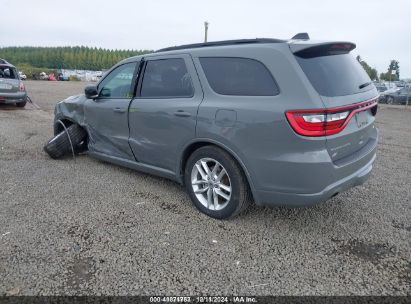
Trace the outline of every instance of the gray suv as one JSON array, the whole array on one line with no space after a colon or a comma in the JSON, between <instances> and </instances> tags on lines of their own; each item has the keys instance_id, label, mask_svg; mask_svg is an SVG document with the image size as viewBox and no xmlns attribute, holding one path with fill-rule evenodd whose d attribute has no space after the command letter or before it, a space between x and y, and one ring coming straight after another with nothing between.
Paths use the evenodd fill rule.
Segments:
<instances>
[{"instance_id":1,"label":"gray suv","mask_svg":"<svg viewBox=\"0 0 411 304\"><path fill-rule=\"evenodd\" d=\"M71 97L58 103L55 108L54 137L45 145L45 150L52 158L58 158L68 153L88 150L88 154L98 159L171 179L185 185L194 204L201 212L218 219L230 218L245 210L251 202L260 205L308 206L328 199L345 190L365 182L369 176L376 156L378 132L374 124L377 107L378 92L361 66L350 53L356 45L349 42L315 42L302 35L290 40L264 39L235 40L187 45L163 49L153 53L124 60L113 67L96 86L87 86L84 95Z\"/></svg>"}]
</instances>

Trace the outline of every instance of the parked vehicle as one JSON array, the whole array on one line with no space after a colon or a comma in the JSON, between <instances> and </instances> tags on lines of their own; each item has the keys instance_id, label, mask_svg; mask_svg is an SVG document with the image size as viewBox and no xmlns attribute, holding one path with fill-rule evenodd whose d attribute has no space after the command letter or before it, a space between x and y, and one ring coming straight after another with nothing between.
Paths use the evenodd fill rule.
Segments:
<instances>
[{"instance_id":1,"label":"parked vehicle","mask_svg":"<svg viewBox=\"0 0 411 304\"><path fill-rule=\"evenodd\" d=\"M19 74L19 78L22 80L26 80L27 78L27 77L23 72L19 71L18 74Z\"/></svg>"},{"instance_id":2,"label":"parked vehicle","mask_svg":"<svg viewBox=\"0 0 411 304\"><path fill-rule=\"evenodd\" d=\"M57 80L54 73L50 73L48 76L48 80L51 81L57 81Z\"/></svg>"},{"instance_id":3,"label":"parked vehicle","mask_svg":"<svg viewBox=\"0 0 411 304\"><path fill-rule=\"evenodd\" d=\"M49 78L49 77L45 72L41 72L39 75L39 79L42 80L48 80Z\"/></svg>"},{"instance_id":4,"label":"parked vehicle","mask_svg":"<svg viewBox=\"0 0 411 304\"><path fill-rule=\"evenodd\" d=\"M391 82L383 82L382 85L384 85L386 88L386 90L385 90L380 93L379 102L382 103L387 103L387 95L392 93L396 93L399 89L396 85L395 83Z\"/></svg>"},{"instance_id":5,"label":"parked vehicle","mask_svg":"<svg viewBox=\"0 0 411 304\"><path fill-rule=\"evenodd\" d=\"M376 87L377 91L381 93L386 91L388 89L387 86L386 86L382 83L374 83L375 87Z\"/></svg>"},{"instance_id":6,"label":"parked vehicle","mask_svg":"<svg viewBox=\"0 0 411 304\"><path fill-rule=\"evenodd\" d=\"M396 81L394 82L396 86L396 87L401 88L405 87L406 86L406 82L404 81Z\"/></svg>"},{"instance_id":7,"label":"parked vehicle","mask_svg":"<svg viewBox=\"0 0 411 304\"><path fill-rule=\"evenodd\" d=\"M410 86L406 86L395 92L391 93L385 95L387 104L406 104L408 98L408 104L411 104L411 88Z\"/></svg>"},{"instance_id":8,"label":"parked vehicle","mask_svg":"<svg viewBox=\"0 0 411 304\"><path fill-rule=\"evenodd\" d=\"M25 87L21 79L19 78L17 70L12 64L3 59L0 59L0 104L14 104L18 107L25 107L27 100L27 95Z\"/></svg>"},{"instance_id":9,"label":"parked vehicle","mask_svg":"<svg viewBox=\"0 0 411 304\"><path fill-rule=\"evenodd\" d=\"M58 80L61 81L69 81L69 76L64 75L63 73L59 73L58 76Z\"/></svg>"},{"instance_id":10,"label":"parked vehicle","mask_svg":"<svg viewBox=\"0 0 411 304\"><path fill-rule=\"evenodd\" d=\"M194 204L201 212L218 219L233 217L245 209L253 201L258 205L307 206L324 201L354 186L364 183L369 176L376 156L378 132L374 124L377 107L378 92L361 66L350 53L356 45L349 42L316 42L308 40L308 35L302 34L289 41L276 39L258 39L212 42L173 47L123 60L112 68L97 85L87 86L84 95L71 97L56 104L54 127L55 137L45 145L45 150L51 157L58 158L71 151L69 138L60 122L66 126L75 152L87 149L90 156L120 165L169 178L185 185Z\"/></svg>"}]
</instances>

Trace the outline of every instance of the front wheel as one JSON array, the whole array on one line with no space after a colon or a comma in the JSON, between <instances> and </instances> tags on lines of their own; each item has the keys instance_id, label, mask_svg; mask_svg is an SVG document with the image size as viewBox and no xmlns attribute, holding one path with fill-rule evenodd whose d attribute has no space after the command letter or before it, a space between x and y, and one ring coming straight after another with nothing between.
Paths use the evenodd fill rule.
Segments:
<instances>
[{"instance_id":1,"label":"front wheel","mask_svg":"<svg viewBox=\"0 0 411 304\"><path fill-rule=\"evenodd\" d=\"M75 153L83 152L86 148L87 141L86 140L87 133L83 128L76 124L73 124L66 128L68 129L62 131L58 134L48 141L44 147L44 151L53 159L59 159L73 151L72 150L73 147Z\"/></svg>"},{"instance_id":2,"label":"front wheel","mask_svg":"<svg viewBox=\"0 0 411 304\"><path fill-rule=\"evenodd\" d=\"M388 97L387 100L387 104L388 104L392 105L394 102L394 98L392 97Z\"/></svg>"},{"instance_id":3,"label":"front wheel","mask_svg":"<svg viewBox=\"0 0 411 304\"><path fill-rule=\"evenodd\" d=\"M225 151L215 146L207 146L196 150L189 158L185 170L185 184L190 197L197 209L211 217L218 219L225 219L234 217L246 209L250 205L251 195L248 183L238 163Z\"/></svg>"}]
</instances>

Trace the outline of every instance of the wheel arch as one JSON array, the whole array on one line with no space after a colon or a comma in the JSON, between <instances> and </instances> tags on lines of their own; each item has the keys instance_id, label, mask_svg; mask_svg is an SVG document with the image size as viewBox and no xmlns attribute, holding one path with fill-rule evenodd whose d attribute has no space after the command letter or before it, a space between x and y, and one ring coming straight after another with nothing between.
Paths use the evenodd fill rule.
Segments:
<instances>
[{"instance_id":1,"label":"wheel arch","mask_svg":"<svg viewBox=\"0 0 411 304\"><path fill-rule=\"evenodd\" d=\"M65 117L56 117L55 119L53 129L54 127L54 134L55 136L64 130L63 126L59 122L59 120L63 122L64 126L67 127L75 123L78 123L73 120L69 118Z\"/></svg>"},{"instance_id":2,"label":"wheel arch","mask_svg":"<svg viewBox=\"0 0 411 304\"><path fill-rule=\"evenodd\" d=\"M53 125L54 135L55 136L61 132L64 131L64 127L62 125L59 121L61 121L64 125L66 128L74 124L76 124L78 125L85 130L87 135L86 138L86 140L87 144L90 137L89 133L87 129L84 125L81 124L74 119L66 116L60 115L59 115L55 117Z\"/></svg>"},{"instance_id":3,"label":"wheel arch","mask_svg":"<svg viewBox=\"0 0 411 304\"><path fill-rule=\"evenodd\" d=\"M184 184L184 173L186 164L188 159L193 152L202 147L207 146L215 146L223 150L235 159L235 160L240 166L246 178L252 194L254 200L256 200L256 192L251 178L250 173L246 166L237 154L231 149L225 145L217 141L209 139L199 139L190 143L184 148L180 159L179 166L176 171L178 174L178 181L182 184Z\"/></svg>"}]
</instances>

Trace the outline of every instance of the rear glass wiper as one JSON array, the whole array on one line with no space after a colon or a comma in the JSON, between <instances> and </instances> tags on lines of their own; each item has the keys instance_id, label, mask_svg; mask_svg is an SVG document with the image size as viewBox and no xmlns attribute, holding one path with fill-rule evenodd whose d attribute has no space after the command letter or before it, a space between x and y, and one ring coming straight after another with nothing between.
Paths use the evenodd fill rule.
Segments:
<instances>
[{"instance_id":1,"label":"rear glass wiper","mask_svg":"<svg viewBox=\"0 0 411 304\"><path fill-rule=\"evenodd\" d=\"M360 89L362 89L370 85L371 84L373 83L371 82L367 82L365 83L360 85L359 88Z\"/></svg>"}]
</instances>

